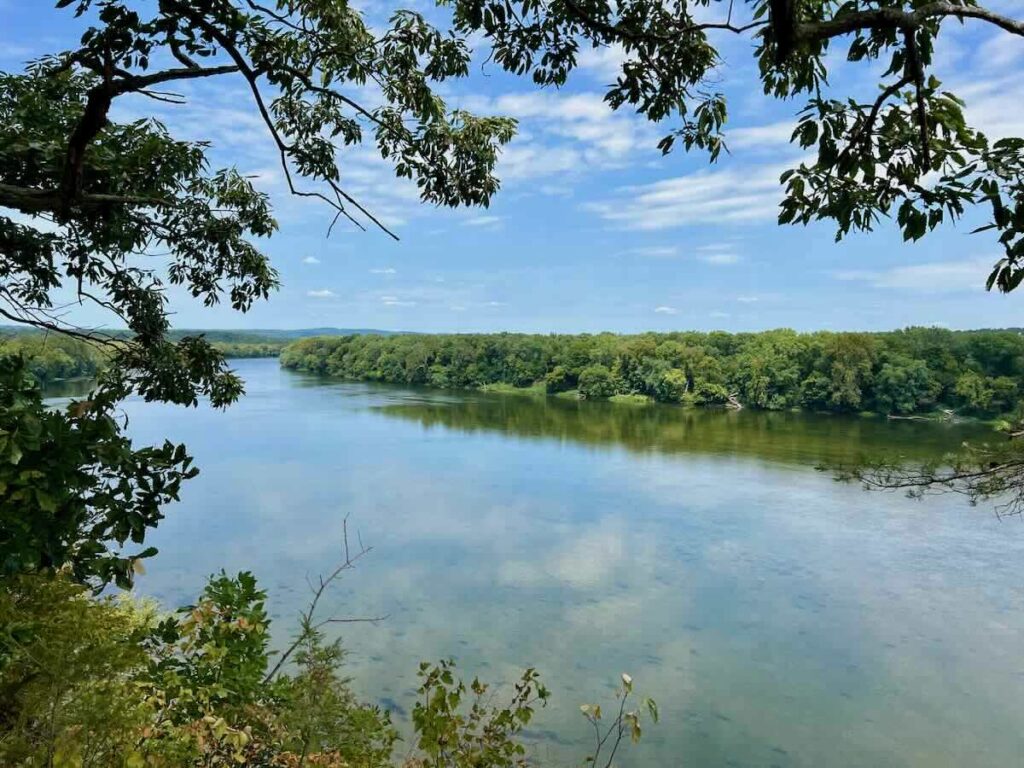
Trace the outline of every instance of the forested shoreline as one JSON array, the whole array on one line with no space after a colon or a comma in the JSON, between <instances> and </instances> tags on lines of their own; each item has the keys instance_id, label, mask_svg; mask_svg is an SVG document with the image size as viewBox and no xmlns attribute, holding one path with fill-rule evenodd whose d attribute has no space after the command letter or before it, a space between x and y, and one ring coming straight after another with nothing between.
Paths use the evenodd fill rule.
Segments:
<instances>
[{"instance_id":1,"label":"forested shoreline","mask_svg":"<svg viewBox=\"0 0 1024 768\"><path fill-rule=\"evenodd\" d=\"M106 366L106 356L96 344L57 334L25 333L0 336L0 357L22 356L25 360L27 369L40 385L44 385L62 380L94 377Z\"/></svg>"},{"instance_id":2,"label":"forested shoreline","mask_svg":"<svg viewBox=\"0 0 1024 768\"><path fill-rule=\"evenodd\" d=\"M295 370L359 380L464 389L519 389L592 399L640 398L685 405L723 405L731 401L762 410L801 409L842 413L869 411L894 415L924 414L949 408L963 415L990 418L1014 412L1020 404L1024 357L1024 335L1015 330L954 331L919 327L890 332L862 333L799 333L786 329L752 333L698 332L573 335L485 334L313 337L290 343L280 354L281 366Z\"/></svg>"},{"instance_id":3,"label":"forested shoreline","mask_svg":"<svg viewBox=\"0 0 1024 768\"><path fill-rule=\"evenodd\" d=\"M94 342L81 340L62 335L37 332L0 334L0 357L21 356L25 359L28 370L41 386L67 380L95 378L108 365L110 350ZM276 357L288 341L281 339L267 338L260 335L241 332L210 331L208 339L213 348L229 359ZM205 332L196 332L205 336Z\"/></svg>"}]
</instances>

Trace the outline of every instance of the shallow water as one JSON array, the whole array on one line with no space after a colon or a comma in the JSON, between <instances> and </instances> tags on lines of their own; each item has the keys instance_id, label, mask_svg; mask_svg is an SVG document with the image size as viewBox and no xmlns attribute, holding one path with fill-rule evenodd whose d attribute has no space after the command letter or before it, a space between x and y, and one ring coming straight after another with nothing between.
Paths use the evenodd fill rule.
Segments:
<instances>
[{"instance_id":1,"label":"shallow water","mask_svg":"<svg viewBox=\"0 0 1024 768\"><path fill-rule=\"evenodd\" d=\"M702 412L339 383L278 370L276 360L242 360L235 366L247 381L249 395L225 413L131 402L124 406L138 439L186 441L202 470L151 540L161 549L138 588L173 605L188 601L215 569L253 570L269 590L281 638L309 594L303 577L326 570L338 558L343 519L374 550L331 596L331 610L349 616L389 615L385 622L344 626L350 669L360 694L394 708L398 720L412 707L418 661L453 655L466 675L507 682L524 666L536 666L555 695L530 734L544 764L577 765L589 737L577 705L587 701L608 702L620 672L630 672L638 690L659 700L663 721L623 756L622 765L751 766L1007 766L1024 764L1024 599L1019 569L1024 553L1024 526L950 496L919 502L835 482L814 465L883 454L925 459L987 434L970 427L786 414Z\"/></svg>"}]
</instances>

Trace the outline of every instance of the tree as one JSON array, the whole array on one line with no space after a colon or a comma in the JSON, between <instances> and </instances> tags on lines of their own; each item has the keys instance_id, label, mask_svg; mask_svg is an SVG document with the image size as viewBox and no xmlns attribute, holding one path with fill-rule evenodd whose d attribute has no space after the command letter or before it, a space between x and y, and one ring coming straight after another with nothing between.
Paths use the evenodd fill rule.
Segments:
<instances>
[{"instance_id":1,"label":"tree","mask_svg":"<svg viewBox=\"0 0 1024 768\"><path fill-rule=\"evenodd\" d=\"M596 364L587 367L580 373L578 386L580 394L584 397L590 399L608 398L616 393L615 379L611 371L603 365Z\"/></svg>"},{"instance_id":2,"label":"tree","mask_svg":"<svg viewBox=\"0 0 1024 768\"><path fill-rule=\"evenodd\" d=\"M464 40L431 27L417 12L398 11L385 31L370 30L355 9L334 0L288 0L267 5L251 0L59 0L58 8L71 8L86 26L79 47L37 60L20 74L0 73L0 315L7 320L86 341L105 349L110 362L97 395L81 408L100 424L115 425L110 412L117 400L134 391L147 399L194 406L202 396L215 406L228 405L242 393L242 383L226 366L223 355L202 336L170 337L165 284L182 286L208 306L224 301L242 313L277 287L277 274L257 244L277 230L268 200L236 168L210 169L206 143L180 141L154 119L117 123L111 117L116 102L126 96L184 103L166 89L191 81L233 77L249 89L252 110L263 122L292 195L320 200L334 217L385 227L340 184L339 149L370 139L398 176L414 180L424 201L445 205L487 204L499 183L493 173L499 147L513 136L514 121L449 110L432 89L434 83L468 74L470 54ZM114 335L76 327L54 301L60 287L70 287L78 302L99 306L130 333ZM53 478L97 465L97 443L86 440L68 444ZM44 446L75 432L77 416L65 414L36 419L43 431L33 437ZM380 102L365 104L350 95L367 82L379 87ZM132 575L122 560L116 568L90 569L91 576ZM111 469L132 488L132 466ZM25 458L9 450L9 469L16 473ZM18 383L7 397L24 397ZM13 504L9 487L0 502ZM159 519L147 513L143 528ZM118 534L104 525L94 533ZM185 455L172 447L175 463Z\"/></svg>"},{"instance_id":3,"label":"tree","mask_svg":"<svg viewBox=\"0 0 1024 768\"><path fill-rule=\"evenodd\" d=\"M670 3L630 0L451 0L460 32L482 32L493 47L492 59L510 72L530 76L538 84L560 86L569 79L583 49L622 47L623 61L617 78L604 95L612 109L628 106L653 121L677 120L658 145L665 154L677 144L706 152L713 162L726 147L727 100L722 92L718 43L725 35L749 39L765 95L779 99L805 98L791 141L815 155L781 175L785 189L779 223L834 222L838 239L856 230L871 230L882 217L895 216L905 240L917 240L946 220L959 220L973 205L990 207L990 219L981 229L994 233L1005 252L990 274L987 287L1011 292L1024 278L1024 139L1015 136L992 141L966 123L963 101L945 89L931 71L936 40L949 23L972 23L1024 37L1024 23L984 7L976 0L882 0L837 3L830 0L679 0ZM829 69L844 51L846 60L881 72L875 94L830 94Z\"/></svg>"},{"instance_id":4,"label":"tree","mask_svg":"<svg viewBox=\"0 0 1024 768\"><path fill-rule=\"evenodd\" d=\"M933 402L938 387L924 361L903 359L894 357L883 364L876 378L874 388L877 405L881 411L891 414L910 414Z\"/></svg>"}]
</instances>

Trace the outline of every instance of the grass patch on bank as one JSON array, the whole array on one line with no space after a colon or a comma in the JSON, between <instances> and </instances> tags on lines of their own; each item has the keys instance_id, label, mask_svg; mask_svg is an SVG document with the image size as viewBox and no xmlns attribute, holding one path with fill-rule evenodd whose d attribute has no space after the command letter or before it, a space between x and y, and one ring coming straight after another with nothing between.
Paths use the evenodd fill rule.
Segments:
<instances>
[{"instance_id":1,"label":"grass patch on bank","mask_svg":"<svg viewBox=\"0 0 1024 768\"><path fill-rule=\"evenodd\" d=\"M637 394L616 394L609 398L608 401L616 404L633 405L648 405L654 402L653 399L645 395Z\"/></svg>"},{"instance_id":2,"label":"grass patch on bank","mask_svg":"<svg viewBox=\"0 0 1024 768\"><path fill-rule=\"evenodd\" d=\"M538 382L528 387L519 387L505 383L498 383L486 384L479 387L479 391L490 393L521 395L540 397L546 396L547 392L543 382Z\"/></svg>"}]
</instances>

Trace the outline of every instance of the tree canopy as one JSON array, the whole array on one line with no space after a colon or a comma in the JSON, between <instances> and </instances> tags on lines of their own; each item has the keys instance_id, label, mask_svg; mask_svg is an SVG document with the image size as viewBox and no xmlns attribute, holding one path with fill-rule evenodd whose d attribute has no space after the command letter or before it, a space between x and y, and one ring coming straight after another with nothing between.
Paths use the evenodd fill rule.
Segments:
<instances>
[{"instance_id":1,"label":"tree canopy","mask_svg":"<svg viewBox=\"0 0 1024 768\"><path fill-rule=\"evenodd\" d=\"M727 36L748 39L766 97L803 101L792 139L809 157L781 175L785 189L779 223L833 222L838 240L855 230L871 230L882 218L894 216L906 240L917 240L944 222L959 219L974 205L988 206L991 215L981 229L994 233L1005 254L993 267L987 287L1011 292L1024 278L1020 263L1024 255L1024 138L1003 137L993 141L967 123L964 102L936 79L932 60L939 37L949 24L976 23L1024 37L1024 21L1004 16L974 0L675 0L666 3L636 0L453 0L457 30L484 33L496 63L541 85L566 84L586 48L620 47L623 64L604 98L613 109L630 108L653 121L674 123L658 144L666 154L677 144L707 152L714 161L727 146L727 107L720 49ZM842 55L878 81L875 93L845 93L830 86L829 76Z\"/></svg>"},{"instance_id":2,"label":"tree canopy","mask_svg":"<svg viewBox=\"0 0 1024 768\"><path fill-rule=\"evenodd\" d=\"M165 498L166 472L179 471L186 456L175 447L162 447L159 460L138 453L121 437L111 412L120 398L134 392L148 399L194 406L202 396L215 406L226 406L242 393L242 382L227 368L223 352L201 335L172 336L166 287L180 286L208 306L225 301L242 313L278 287L278 276L260 246L277 228L268 197L236 168L211 168L206 142L180 140L155 118L115 121L113 109L122 98L179 103L184 99L168 91L177 84L211 78L241 78L278 156L291 193L320 201L334 217L377 221L341 185L338 148L371 140L398 177L414 179L424 201L442 205L487 204L499 184L494 172L499 146L511 138L515 122L449 109L433 89L438 82L467 75L471 54L464 40L432 27L418 12L397 11L386 30L370 30L357 10L335 0L263 3L228 0L162 0L152 3L111 0L59 0L57 7L81 17L84 30L78 47L36 60L22 73L0 73L0 315L7 320L93 343L106 350L99 394L65 412L43 416L37 395L22 387L22 368L14 364L4 380L14 383L0 409L0 433L13 445L27 438L18 429L30 411L33 450L43 450L57 439L66 442L61 467L52 467L54 483L67 472L95 477L100 486L63 504L39 500L40 508L54 519L54 541L33 540L34 552L9 553L8 568L53 561L57 554L86 551L69 545L91 513L79 508L100 500L118 507L123 524L101 524L92 531L123 544L159 519L154 507L138 514L133 497ZM11 450L0 474L0 507L24 514L25 450ZM78 327L68 305L86 303L111 313L111 325L127 327L128 334ZM130 582L132 553L112 554L101 570L85 568L92 577ZM88 420L108 430L94 439L64 440ZM116 448L123 459L103 455L98 441ZM357 101L353 92L372 93L375 103ZM103 484L117 485L120 495L109 496Z\"/></svg>"},{"instance_id":3,"label":"tree canopy","mask_svg":"<svg viewBox=\"0 0 1024 768\"><path fill-rule=\"evenodd\" d=\"M558 335L484 334L321 337L296 340L281 352L281 363L288 368L349 378L448 388L530 388L549 393L574 393L589 400L636 394L655 401L693 405L720 405L730 401L761 410L802 409L842 413L872 410L891 415L925 414L942 405L968 415L990 417L1011 413L1019 406L1019 383L1024 372L1024 337L1013 331L956 332L931 328L912 328L892 333L798 333L786 329L756 333L691 332L631 335Z\"/></svg>"},{"instance_id":4,"label":"tree canopy","mask_svg":"<svg viewBox=\"0 0 1024 768\"><path fill-rule=\"evenodd\" d=\"M254 2L162 0L156 4L95 0L61 1L57 7L70 7L88 23L78 48L42 58L20 74L0 74L0 205L21 215L0 214L0 248L3 254L0 314L10 320L110 343L103 335L64 323L52 295L61 284L73 286L75 299L105 307L134 333L130 343L114 345L121 385L151 398L189 404L201 394L222 405L239 395L241 383L226 371L220 356L199 338L169 343L165 283L182 286L209 306L225 300L242 312L277 287L277 275L257 243L277 230L267 197L235 168L210 169L206 144L179 140L153 118L118 124L110 118L113 104L124 96L180 101L164 90L184 81L221 77L239 77L250 89L253 110L263 121L292 193L325 202L336 217L371 216L341 186L337 147L371 139L399 176L414 179L425 201L446 205L486 204L499 185L493 173L499 145L512 138L514 121L449 110L431 85L467 74L470 54L464 40L440 32L414 12L397 11L388 30L377 33L346 3L326 1L283 2L269 8ZM378 88L380 104L362 104L346 92L370 84ZM160 253L164 270L139 265L139 257Z\"/></svg>"}]
</instances>

